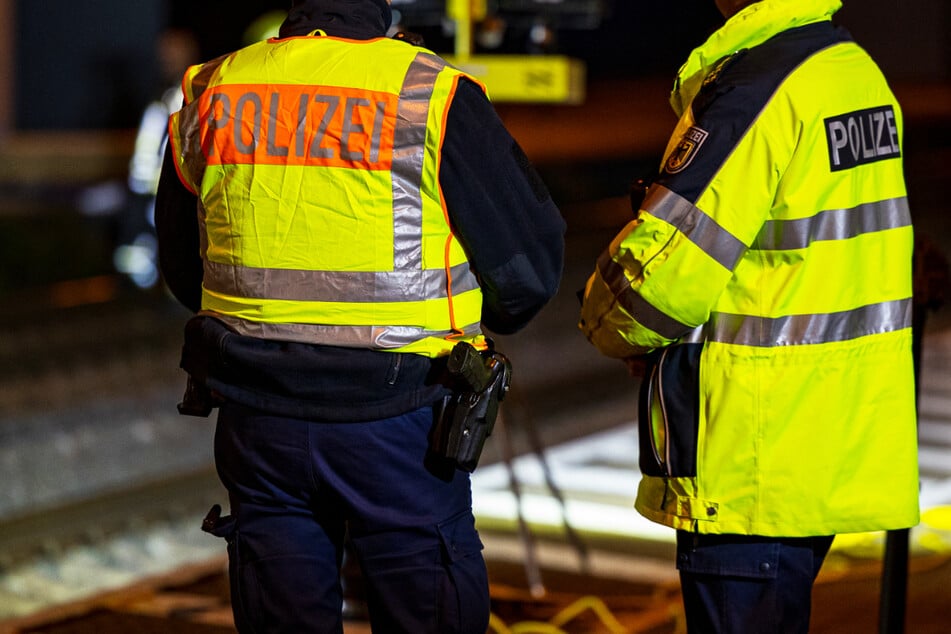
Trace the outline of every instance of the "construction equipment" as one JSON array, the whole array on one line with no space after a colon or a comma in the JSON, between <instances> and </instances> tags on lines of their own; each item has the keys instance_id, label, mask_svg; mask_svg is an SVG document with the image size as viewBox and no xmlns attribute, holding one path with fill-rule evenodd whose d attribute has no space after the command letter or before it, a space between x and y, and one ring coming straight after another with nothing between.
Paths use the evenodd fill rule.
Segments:
<instances>
[{"instance_id":1,"label":"construction equipment","mask_svg":"<svg viewBox=\"0 0 951 634\"><path fill-rule=\"evenodd\" d=\"M442 20L453 36L453 53L443 55L452 64L483 82L493 102L576 104L584 101L586 68L583 61L554 52L555 33L559 29L591 29L597 27L607 10L605 0L447 0L443 3L430 0L394 0L392 7L404 16L407 24L412 26L414 19ZM485 50L501 44L506 32L525 32L526 38L523 52L477 52L477 43Z\"/></svg>"}]
</instances>

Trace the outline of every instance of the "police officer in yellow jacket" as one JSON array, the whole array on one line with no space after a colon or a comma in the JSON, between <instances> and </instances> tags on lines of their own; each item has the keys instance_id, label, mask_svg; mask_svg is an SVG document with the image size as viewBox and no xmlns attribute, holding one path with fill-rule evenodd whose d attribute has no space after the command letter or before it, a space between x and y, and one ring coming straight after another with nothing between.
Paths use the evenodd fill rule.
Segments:
<instances>
[{"instance_id":1,"label":"police officer in yellow jacket","mask_svg":"<svg viewBox=\"0 0 951 634\"><path fill-rule=\"evenodd\" d=\"M155 210L162 272L172 293L198 314L186 324L182 368L219 406L215 446L217 471L229 492L231 514L207 519L208 530L228 540L234 617L240 631L340 632L342 595L339 570L346 536L362 569L371 626L377 632L486 632L489 611L487 575L472 511L469 474L433 457L429 440L436 404L454 389L446 371L446 357L459 342L486 349L482 326L501 334L516 332L555 294L562 272L564 224L543 183L497 116L480 84L424 48L385 37L392 18L387 0L294 0L278 36L189 69L184 77L184 107L170 119L170 142Z\"/></svg>"},{"instance_id":2,"label":"police officer in yellow jacket","mask_svg":"<svg viewBox=\"0 0 951 634\"><path fill-rule=\"evenodd\" d=\"M676 80L671 103L680 118L660 168L637 213L600 258L586 289L579 327L603 354L623 359L643 372L639 419L641 480L635 506L644 517L677 529L678 567L691 632L803 632L808 630L811 586L835 534L911 527L918 521L918 479L911 331L913 237L902 167L902 112L875 62L830 18L841 6L840 0L716 0L727 22L688 57Z\"/></svg>"}]
</instances>

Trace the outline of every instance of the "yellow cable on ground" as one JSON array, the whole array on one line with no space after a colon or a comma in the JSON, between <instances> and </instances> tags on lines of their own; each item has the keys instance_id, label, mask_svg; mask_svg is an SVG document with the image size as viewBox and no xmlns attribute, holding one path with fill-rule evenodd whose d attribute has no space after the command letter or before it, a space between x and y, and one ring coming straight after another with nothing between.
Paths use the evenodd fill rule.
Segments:
<instances>
[{"instance_id":1,"label":"yellow cable on ground","mask_svg":"<svg viewBox=\"0 0 951 634\"><path fill-rule=\"evenodd\" d=\"M547 622L533 621L524 621L508 626L496 614L490 614L489 630L498 634L569 634L568 630L561 629L587 610L592 611L610 634L627 634L627 630L611 612L603 600L594 596L583 596L561 610Z\"/></svg>"},{"instance_id":2,"label":"yellow cable on ground","mask_svg":"<svg viewBox=\"0 0 951 634\"><path fill-rule=\"evenodd\" d=\"M551 621L555 625L562 626L571 621L585 610L592 610L603 625L605 625L612 634L624 634L626 630L622 624L616 619L607 606L600 598L592 596L586 596L580 598L555 615Z\"/></svg>"}]
</instances>

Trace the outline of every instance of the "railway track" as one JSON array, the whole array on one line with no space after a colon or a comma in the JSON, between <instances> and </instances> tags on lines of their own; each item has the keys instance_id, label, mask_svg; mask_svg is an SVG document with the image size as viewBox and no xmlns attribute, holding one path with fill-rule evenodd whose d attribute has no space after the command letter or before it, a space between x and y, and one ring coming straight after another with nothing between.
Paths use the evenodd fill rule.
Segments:
<instances>
[{"instance_id":1,"label":"railway track","mask_svg":"<svg viewBox=\"0 0 951 634\"><path fill-rule=\"evenodd\" d=\"M0 523L0 621L33 613L133 584L151 576L160 575L197 562L219 558L224 554L221 541L200 532L200 520L212 503L224 501L213 470L174 475L159 482L135 486Z\"/></svg>"},{"instance_id":2,"label":"railway track","mask_svg":"<svg viewBox=\"0 0 951 634\"><path fill-rule=\"evenodd\" d=\"M167 298L137 294L116 296L109 302L56 306L56 288L46 288L7 302L0 314L0 480L5 484L0 490L0 620L62 603L189 562L222 554L218 540L199 532L200 520L211 504L225 499L213 469L211 455L212 422L178 416L175 407L184 378L177 366L183 312Z\"/></svg>"}]
</instances>

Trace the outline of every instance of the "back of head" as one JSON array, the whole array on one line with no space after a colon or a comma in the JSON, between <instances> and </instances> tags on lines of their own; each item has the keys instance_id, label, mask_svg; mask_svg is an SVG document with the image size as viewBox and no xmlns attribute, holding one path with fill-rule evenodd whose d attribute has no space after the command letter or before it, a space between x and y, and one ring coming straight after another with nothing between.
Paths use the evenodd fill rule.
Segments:
<instances>
[{"instance_id":1,"label":"back of head","mask_svg":"<svg viewBox=\"0 0 951 634\"><path fill-rule=\"evenodd\" d=\"M725 18L730 18L747 6L760 1L761 0L716 0L717 7Z\"/></svg>"},{"instance_id":2,"label":"back of head","mask_svg":"<svg viewBox=\"0 0 951 634\"><path fill-rule=\"evenodd\" d=\"M280 28L280 37L302 36L319 29L331 36L365 38L368 31L384 36L391 25L392 15L389 0L293 0L286 19Z\"/></svg>"}]
</instances>

